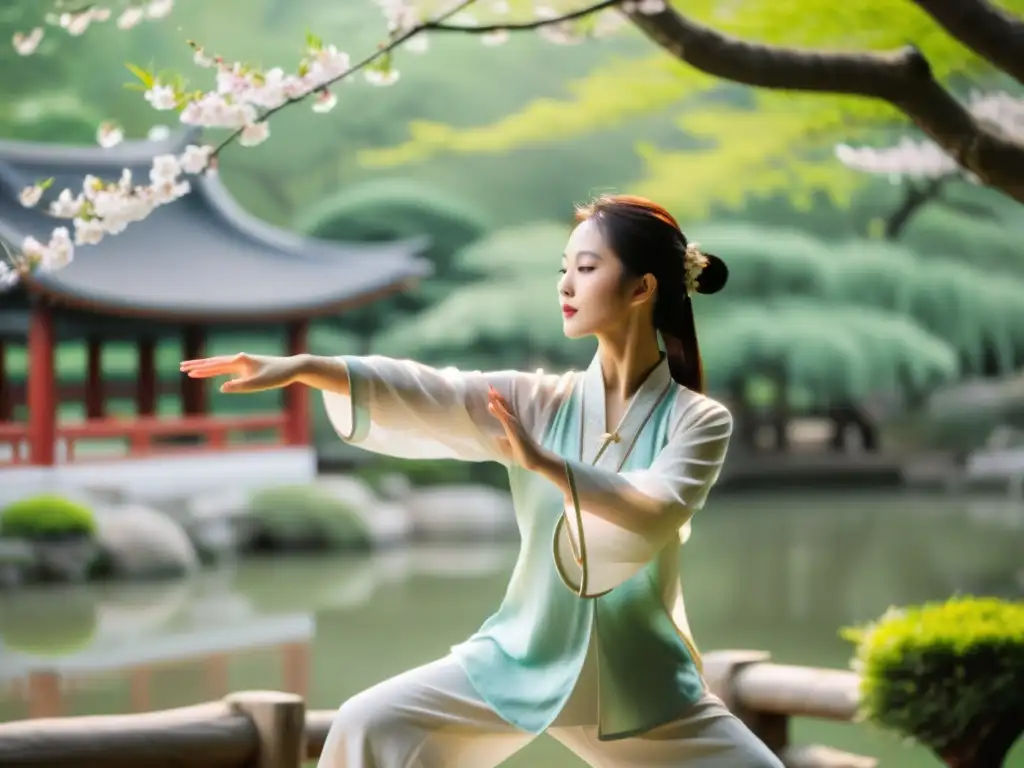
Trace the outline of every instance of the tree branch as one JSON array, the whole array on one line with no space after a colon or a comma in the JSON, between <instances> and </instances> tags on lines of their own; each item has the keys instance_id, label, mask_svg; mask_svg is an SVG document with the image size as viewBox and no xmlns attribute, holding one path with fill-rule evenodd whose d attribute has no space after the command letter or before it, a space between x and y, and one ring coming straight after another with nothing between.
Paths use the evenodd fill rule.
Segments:
<instances>
[{"instance_id":1,"label":"tree branch","mask_svg":"<svg viewBox=\"0 0 1024 768\"><path fill-rule=\"evenodd\" d=\"M675 57L708 74L734 82L769 89L842 94L881 99L899 109L958 162L985 183L1024 203L1024 145L983 125L933 78L928 62L916 48L910 47L888 53L850 53L807 51L747 42L721 33L696 22L669 8L652 16L633 12L628 14L633 23L653 41Z\"/></svg>"},{"instance_id":2,"label":"tree branch","mask_svg":"<svg viewBox=\"0 0 1024 768\"><path fill-rule=\"evenodd\" d=\"M1024 21L986 0L911 0L952 36L983 58L1014 78L1024 85Z\"/></svg>"},{"instance_id":3,"label":"tree branch","mask_svg":"<svg viewBox=\"0 0 1024 768\"><path fill-rule=\"evenodd\" d=\"M534 30L547 26L551 26L589 16L600 11L620 4L623 0L602 0L588 6L561 15L548 18L539 18L524 22L473 26L442 23L428 23L423 26L433 31L450 32L459 32L471 34L485 34L506 31L510 32L519 31Z\"/></svg>"},{"instance_id":4,"label":"tree branch","mask_svg":"<svg viewBox=\"0 0 1024 768\"><path fill-rule=\"evenodd\" d=\"M949 176L943 176L930 180L922 186L907 185L904 198L901 204L887 219L885 223L884 236L886 240L893 241L897 240L912 218L926 205L940 196L944 185L953 177Z\"/></svg>"}]
</instances>

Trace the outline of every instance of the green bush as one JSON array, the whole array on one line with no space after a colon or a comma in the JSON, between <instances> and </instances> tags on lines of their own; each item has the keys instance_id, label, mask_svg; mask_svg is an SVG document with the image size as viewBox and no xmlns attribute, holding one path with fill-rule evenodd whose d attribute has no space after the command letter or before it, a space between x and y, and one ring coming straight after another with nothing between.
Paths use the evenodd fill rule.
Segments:
<instances>
[{"instance_id":1,"label":"green bush","mask_svg":"<svg viewBox=\"0 0 1024 768\"><path fill-rule=\"evenodd\" d=\"M96 522L92 511L84 505L58 495L42 494L14 502L0 512L0 536L34 539L58 539L93 535L96 530Z\"/></svg>"},{"instance_id":2,"label":"green bush","mask_svg":"<svg viewBox=\"0 0 1024 768\"><path fill-rule=\"evenodd\" d=\"M998 768L1024 729L1024 605L991 598L962 598L889 612L865 627L843 629L843 636L856 644L855 667L861 676L860 718L928 747L949 765L961 768Z\"/></svg>"},{"instance_id":3,"label":"green bush","mask_svg":"<svg viewBox=\"0 0 1024 768\"><path fill-rule=\"evenodd\" d=\"M482 485L507 490L508 486L508 473L504 466L495 462L464 462L452 460L411 460L381 456L360 464L354 470L355 476L367 483L373 490L380 492L383 480L389 475L397 474L405 476L413 487L426 487L444 485Z\"/></svg>"},{"instance_id":4,"label":"green bush","mask_svg":"<svg viewBox=\"0 0 1024 768\"><path fill-rule=\"evenodd\" d=\"M372 546L371 536L361 516L346 504L315 486L289 485L265 489L255 493L250 502L251 519L253 526L251 548L257 551L300 550L366 550Z\"/></svg>"},{"instance_id":5,"label":"green bush","mask_svg":"<svg viewBox=\"0 0 1024 768\"><path fill-rule=\"evenodd\" d=\"M344 191L320 204L298 223L297 229L315 237L344 242L377 242L426 236L431 239L427 255L435 264L440 277L446 273L455 253L481 237L488 229L487 219L470 204L443 194L433 187L401 179L383 179L373 181Z\"/></svg>"}]
</instances>

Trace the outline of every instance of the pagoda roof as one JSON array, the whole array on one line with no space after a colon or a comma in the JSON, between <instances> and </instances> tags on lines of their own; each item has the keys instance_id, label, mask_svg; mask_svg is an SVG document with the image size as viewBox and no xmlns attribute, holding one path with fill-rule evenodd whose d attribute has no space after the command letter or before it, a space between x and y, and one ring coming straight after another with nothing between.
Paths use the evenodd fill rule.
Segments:
<instances>
[{"instance_id":1,"label":"pagoda roof","mask_svg":"<svg viewBox=\"0 0 1024 768\"><path fill-rule=\"evenodd\" d=\"M100 314L147 317L160 320L214 322L282 320L335 313L409 287L430 273L430 263L421 257L428 244L427 237L386 243L340 243L308 237L270 225L249 214L235 201L215 174L188 177L193 191L95 245L77 246L74 262L59 271L35 274L26 279L26 289L64 304ZM199 142L199 132L190 129L161 141L128 141L110 149L0 140L0 237L18 246L29 234L46 243L54 227L72 223L47 215L45 201L66 187L77 193L88 173L116 181L124 167L132 170L133 178L147 180L153 157L163 154L178 154L189 144ZM50 176L55 180L39 207L28 209L17 198L22 189Z\"/></svg>"}]
</instances>

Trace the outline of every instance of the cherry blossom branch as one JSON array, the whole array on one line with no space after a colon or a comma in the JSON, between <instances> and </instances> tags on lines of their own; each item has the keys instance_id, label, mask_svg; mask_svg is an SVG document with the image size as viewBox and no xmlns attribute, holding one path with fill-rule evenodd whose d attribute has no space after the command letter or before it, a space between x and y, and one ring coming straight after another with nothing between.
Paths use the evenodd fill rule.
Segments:
<instances>
[{"instance_id":1,"label":"cherry blossom branch","mask_svg":"<svg viewBox=\"0 0 1024 768\"><path fill-rule=\"evenodd\" d=\"M385 44L381 44L378 49L336 75L319 83L317 88L288 98L281 103L266 110L259 118L259 122L264 122L276 113L289 106L303 101L314 93L323 93L331 86L372 65L417 35L430 28L432 24L440 23L462 12L478 0L461 0L455 6L439 15L435 20L414 26ZM211 160L217 158L222 150L241 136L246 128L242 126L218 144L211 154Z\"/></svg>"},{"instance_id":2,"label":"cherry blossom branch","mask_svg":"<svg viewBox=\"0 0 1024 768\"><path fill-rule=\"evenodd\" d=\"M92 3L81 3L72 8L67 8L62 0L58 0L52 5L55 12L44 14L43 23L63 28L72 36L79 36L85 33L92 24L105 22L111 18L111 12L109 8ZM116 24L119 29L126 30L131 29L145 19L155 20L165 18L173 9L173 0L132 0L117 17ZM43 26L36 26L27 33L18 32L13 35L13 46L18 55L29 56L36 52L45 34Z\"/></svg>"},{"instance_id":3,"label":"cherry blossom branch","mask_svg":"<svg viewBox=\"0 0 1024 768\"><path fill-rule=\"evenodd\" d=\"M628 12L630 19L654 42L680 60L705 73L737 83L772 89L865 96L888 102L911 119L963 169L1016 200L1024 203L1024 142L981 121L935 80L923 54L913 46L889 53L843 53L803 50L747 42L724 34L684 16L670 6L654 15Z\"/></svg>"},{"instance_id":4,"label":"cherry blossom branch","mask_svg":"<svg viewBox=\"0 0 1024 768\"><path fill-rule=\"evenodd\" d=\"M424 25L424 29L443 32L458 32L470 34L490 34L500 32L511 32L535 30L548 26L557 25L587 17L611 7L624 5L627 0L602 0L574 11L558 15L543 16L529 21L508 23L498 23L483 25L467 25L440 23L436 22Z\"/></svg>"}]
</instances>

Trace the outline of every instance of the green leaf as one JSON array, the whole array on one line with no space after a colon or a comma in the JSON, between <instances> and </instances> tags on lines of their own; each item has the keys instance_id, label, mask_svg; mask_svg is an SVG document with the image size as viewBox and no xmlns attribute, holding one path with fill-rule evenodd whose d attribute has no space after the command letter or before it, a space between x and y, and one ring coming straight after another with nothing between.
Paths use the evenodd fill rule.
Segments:
<instances>
[{"instance_id":1,"label":"green leaf","mask_svg":"<svg viewBox=\"0 0 1024 768\"><path fill-rule=\"evenodd\" d=\"M155 79L152 73L127 61L125 66L135 77L139 79L144 86L148 89L152 88L155 83Z\"/></svg>"}]
</instances>

